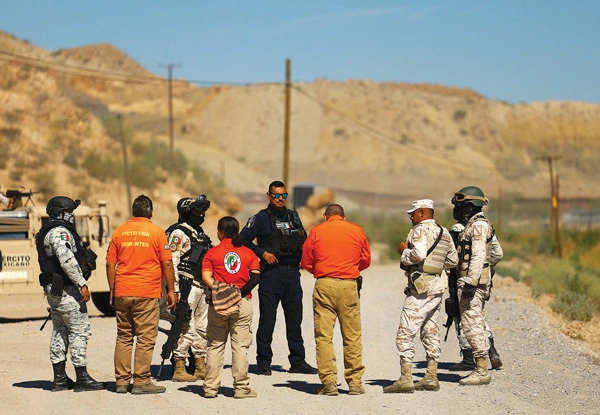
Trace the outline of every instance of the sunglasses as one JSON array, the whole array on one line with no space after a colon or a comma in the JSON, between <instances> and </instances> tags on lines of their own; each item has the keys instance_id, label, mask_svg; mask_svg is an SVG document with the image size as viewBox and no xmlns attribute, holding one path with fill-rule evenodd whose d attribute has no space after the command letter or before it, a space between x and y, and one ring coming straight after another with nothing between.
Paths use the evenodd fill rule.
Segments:
<instances>
[{"instance_id":1,"label":"sunglasses","mask_svg":"<svg viewBox=\"0 0 600 415\"><path fill-rule=\"evenodd\" d=\"M270 193L271 196L275 199L279 199L280 197L284 199L284 200L287 199L288 195L288 193Z\"/></svg>"}]
</instances>

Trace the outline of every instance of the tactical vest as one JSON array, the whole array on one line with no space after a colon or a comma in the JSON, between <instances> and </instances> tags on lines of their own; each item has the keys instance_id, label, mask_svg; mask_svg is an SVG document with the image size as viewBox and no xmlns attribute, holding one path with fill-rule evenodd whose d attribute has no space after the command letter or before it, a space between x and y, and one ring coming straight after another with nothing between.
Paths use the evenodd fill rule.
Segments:
<instances>
[{"instance_id":1,"label":"tactical vest","mask_svg":"<svg viewBox=\"0 0 600 415\"><path fill-rule=\"evenodd\" d=\"M191 274L195 280L201 282L202 278L201 274L202 260L205 254L211 246L211 239L201 231L197 231L195 236L193 231L182 224L178 224L169 232L169 236L176 229L181 230L190 240L191 245L190 249L181 255L179 264L178 265L178 271Z\"/></svg>"},{"instance_id":2,"label":"tactical vest","mask_svg":"<svg viewBox=\"0 0 600 415\"><path fill-rule=\"evenodd\" d=\"M86 248L80 236L74 230L67 227L64 222L54 221L49 221L36 233L36 247L38 254L38 259L41 273L39 277L40 286L45 286L51 282L52 274L57 274L62 276L64 280L64 285L72 285L74 284L62 268L58 256L47 256L44 246L44 240L47 234L54 228L61 226L69 230L73 237L75 246L77 250L74 254L77 261L83 273L83 276L87 281L91 275L91 271L95 269L95 254L91 251L89 251L94 258L94 264L89 264L86 257Z\"/></svg>"},{"instance_id":3,"label":"tactical vest","mask_svg":"<svg viewBox=\"0 0 600 415\"><path fill-rule=\"evenodd\" d=\"M477 284L487 284L491 278L491 271L489 266L491 255L491 242L495 234L495 231L490 221L485 216L477 214L470 218L464 228L460 233L458 237L459 242L457 246L457 251L459 259L459 276L462 277L467 276L472 256L472 241L466 239L466 235L467 233L476 221L485 221L488 225L488 231L489 233L486 239L486 255L483 267L482 273ZM462 265L467 263L466 268Z\"/></svg>"},{"instance_id":4,"label":"tactical vest","mask_svg":"<svg viewBox=\"0 0 600 415\"><path fill-rule=\"evenodd\" d=\"M443 270L447 254L451 247L451 241L443 237L443 228L434 223L426 223L425 225L429 228L429 232L427 232L428 244L428 248L434 245L436 239L434 231L439 229L440 235L440 240L435 247L432 252L429 253L423 263L423 271L430 274L441 275Z\"/></svg>"},{"instance_id":5,"label":"tactical vest","mask_svg":"<svg viewBox=\"0 0 600 415\"><path fill-rule=\"evenodd\" d=\"M257 237L258 246L269 252L273 253L277 258L280 265L298 265L300 261L302 252L302 246L307 237L306 232L302 227L299 217L296 211L286 210L285 216L281 218L269 207L262 210L269 215L270 221L270 234Z\"/></svg>"}]
</instances>

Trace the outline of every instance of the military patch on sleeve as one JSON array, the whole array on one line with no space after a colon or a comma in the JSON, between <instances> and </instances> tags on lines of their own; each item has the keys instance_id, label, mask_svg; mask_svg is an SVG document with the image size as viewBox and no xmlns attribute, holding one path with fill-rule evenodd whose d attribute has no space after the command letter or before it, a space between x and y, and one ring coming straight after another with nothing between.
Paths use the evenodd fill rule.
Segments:
<instances>
[{"instance_id":1,"label":"military patch on sleeve","mask_svg":"<svg viewBox=\"0 0 600 415\"><path fill-rule=\"evenodd\" d=\"M182 241L182 239L176 235L172 235L170 242L166 249L170 249L173 252L175 252L178 248Z\"/></svg>"},{"instance_id":2,"label":"military patch on sleeve","mask_svg":"<svg viewBox=\"0 0 600 415\"><path fill-rule=\"evenodd\" d=\"M246 226L247 228L251 228L254 225L255 221L255 216L251 216L248 220Z\"/></svg>"},{"instance_id":3,"label":"military patch on sleeve","mask_svg":"<svg viewBox=\"0 0 600 415\"><path fill-rule=\"evenodd\" d=\"M482 225L473 225L473 240L478 240L482 239L483 234Z\"/></svg>"},{"instance_id":4,"label":"military patch on sleeve","mask_svg":"<svg viewBox=\"0 0 600 415\"><path fill-rule=\"evenodd\" d=\"M60 239L64 241L69 241L70 238L69 237L68 233L64 232L61 232L60 235Z\"/></svg>"},{"instance_id":5,"label":"military patch on sleeve","mask_svg":"<svg viewBox=\"0 0 600 415\"><path fill-rule=\"evenodd\" d=\"M423 235L423 233L421 229L419 228L417 228L413 230L413 232L411 238L413 242L420 242Z\"/></svg>"}]
</instances>

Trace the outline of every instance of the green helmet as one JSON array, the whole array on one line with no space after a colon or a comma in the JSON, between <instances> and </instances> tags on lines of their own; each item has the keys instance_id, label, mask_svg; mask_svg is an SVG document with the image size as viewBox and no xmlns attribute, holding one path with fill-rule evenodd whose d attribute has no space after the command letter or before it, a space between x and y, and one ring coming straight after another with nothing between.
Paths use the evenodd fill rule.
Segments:
<instances>
[{"instance_id":1,"label":"green helmet","mask_svg":"<svg viewBox=\"0 0 600 415\"><path fill-rule=\"evenodd\" d=\"M481 189L475 186L468 186L459 190L454 196L451 201L455 205L459 203L469 203L477 207L482 207L488 204L488 199L484 195Z\"/></svg>"}]
</instances>

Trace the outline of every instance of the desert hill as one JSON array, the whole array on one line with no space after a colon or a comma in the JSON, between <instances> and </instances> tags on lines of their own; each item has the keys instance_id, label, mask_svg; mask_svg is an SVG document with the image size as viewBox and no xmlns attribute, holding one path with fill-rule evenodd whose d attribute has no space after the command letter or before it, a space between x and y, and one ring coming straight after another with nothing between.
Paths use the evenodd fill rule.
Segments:
<instances>
[{"instance_id":1,"label":"desert hill","mask_svg":"<svg viewBox=\"0 0 600 415\"><path fill-rule=\"evenodd\" d=\"M500 190L541 198L549 194L548 166L542 157L559 156L554 167L561 180L561 195L571 197L600 197L600 186L596 180L600 171L600 106L592 103L566 102L509 103L490 100L473 90L428 84L379 83L363 79L341 82L321 79L308 83L294 83L292 88L290 178L289 187L307 182L320 184L367 207L386 197L408 200L424 197L447 201L459 187L477 183L492 197ZM92 45L49 52L0 31L0 142L4 155L0 172L2 190L17 185L44 190L44 194L68 191L84 199L94 200L99 193L110 201L119 222L127 214L123 180L94 178L78 159L118 157L122 144L107 132L103 120L120 114L135 141L169 143L167 82L144 69L112 45ZM282 178L285 85L276 83L235 86L198 87L177 79L173 84L174 146L186 156L191 165L205 169L202 178L188 174L187 180L175 180L169 171L163 171L155 185L134 190L147 193L166 206L173 206L173 201L194 189L221 189L219 193L247 198L247 194L264 193L270 180ZM169 222L173 216L158 219Z\"/></svg>"}]
</instances>

